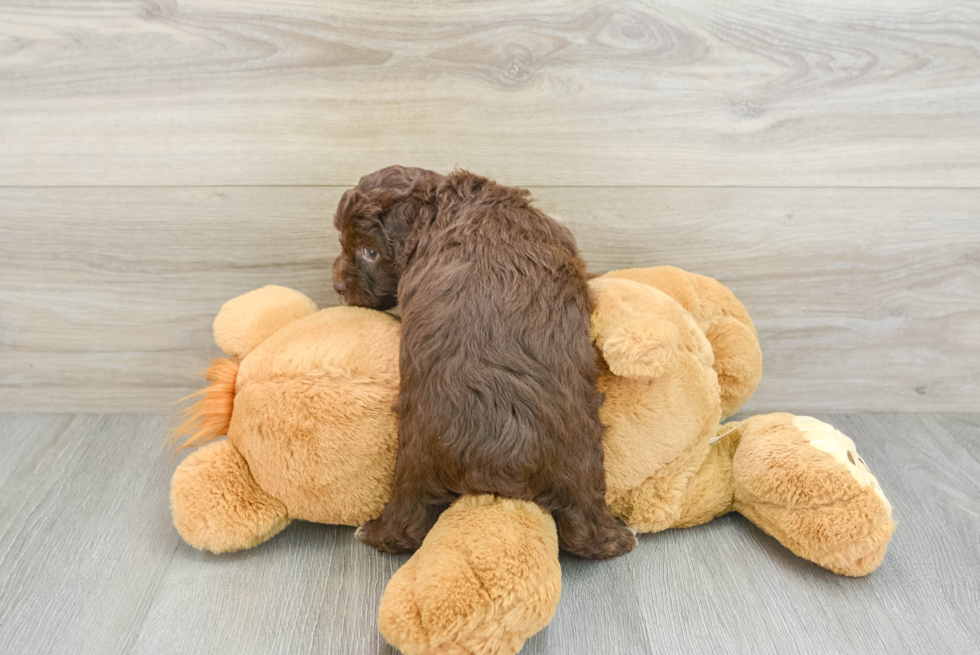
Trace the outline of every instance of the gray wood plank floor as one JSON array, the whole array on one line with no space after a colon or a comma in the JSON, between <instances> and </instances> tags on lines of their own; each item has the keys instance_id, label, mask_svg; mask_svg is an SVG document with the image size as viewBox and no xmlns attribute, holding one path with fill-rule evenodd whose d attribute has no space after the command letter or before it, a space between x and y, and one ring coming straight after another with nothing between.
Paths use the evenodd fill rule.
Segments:
<instances>
[{"instance_id":1,"label":"gray wood plank floor","mask_svg":"<svg viewBox=\"0 0 980 655\"><path fill-rule=\"evenodd\" d=\"M219 556L201 553L182 543L169 522L168 485L174 462L160 446L168 421L160 417L124 415L92 416L0 414L0 629L2 651L24 655L46 653L393 653L376 631L376 609L387 579L406 558L381 556L356 542L350 528L297 523L267 544L243 553ZM899 526L883 566L864 580L839 577L797 558L738 515L725 517L698 528L645 536L633 555L597 564L563 558L564 595L553 623L527 643L524 653L596 654L679 653L962 653L980 650L980 415L905 415L821 415L853 437L893 502Z\"/></svg>"}]
</instances>

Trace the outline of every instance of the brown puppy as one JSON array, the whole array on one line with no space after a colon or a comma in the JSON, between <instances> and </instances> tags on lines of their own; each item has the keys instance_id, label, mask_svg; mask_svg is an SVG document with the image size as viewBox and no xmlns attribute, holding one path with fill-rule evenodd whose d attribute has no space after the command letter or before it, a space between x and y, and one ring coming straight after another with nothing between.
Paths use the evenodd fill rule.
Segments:
<instances>
[{"instance_id":1,"label":"brown puppy","mask_svg":"<svg viewBox=\"0 0 980 655\"><path fill-rule=\"evenodd\" d=\"M334 285L347 304L382 309L401 303L400 395L395 409L399 417L398 450L391 498L380 517L361 526L359 538L386 553L415 551L442 511L460 494L492 494L534 501L554 514L561 548L585 558L610 558L629 552L636 542L631 530L611 514L606 504L596 356L589 334L592 305L585 268L571 232L532 206L527 191L502 186L462 170L446 176L422 169L391 166L364 177L341 198L335 218L343 250L333 267Z\"/></svg>"}]
</instances>

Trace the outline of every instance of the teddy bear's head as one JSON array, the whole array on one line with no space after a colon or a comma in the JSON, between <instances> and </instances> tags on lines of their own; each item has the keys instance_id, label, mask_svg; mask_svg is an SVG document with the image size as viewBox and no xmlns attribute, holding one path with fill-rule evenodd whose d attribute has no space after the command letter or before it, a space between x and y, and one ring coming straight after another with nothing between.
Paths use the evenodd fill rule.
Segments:
<instances>
[{"instance_id":1,"label":"teddy bear's head","mask_svg":"<svg viewBox=\"0 0 980 655\"><path fill-rule=\"evenodd\" d=\"M684 484L704 458L721 415L720 393L711 344L691 315L670 296L646 284L626 279L600 278L591 282L597 301L591 330L602 360L599 388L606 395L600 414L606 429L604 436L607 499L615 513L625 518L633 528L648 531L670 523Z\"/></svg>"},{"instance_id":2,"label":"teddy bear's head","mask_svg":"<svg viewBox=\"0 0 980 655\"><path fill-rule=\"evenodd\" d=\"M617 270L605 274L601 278L631 280L654 288L671 297L690 315L709 341L714 355L714 368L718 376L723 417L732 416L752 396L762 377L762 355L755 327L745 307L727 287L713 278L696 274L671 266L652 267Z\"/></svg>"}]
</instances>

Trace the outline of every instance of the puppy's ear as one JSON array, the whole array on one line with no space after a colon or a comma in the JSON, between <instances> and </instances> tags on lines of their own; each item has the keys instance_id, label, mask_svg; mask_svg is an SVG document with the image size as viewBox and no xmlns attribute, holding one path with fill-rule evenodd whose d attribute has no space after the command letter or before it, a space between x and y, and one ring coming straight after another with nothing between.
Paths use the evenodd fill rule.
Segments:
<instances>
[{"instance_id":1,"label":"puppy's ear","mask_svg":"<svg viewBox=\"0 0 980 655\"><path fill-rule=\"evenodd\" d=\"M386 238L394 245L403 244L410 233L415 220L425 220L420 214L422 203L417 202L411 195L399 201L389 203L387 208L382 204L383 209L380 215L381 226Z\"/></svg>"},{"instance_id":2,"label":"puppy's ear","mask_svg":"<svg viewBox=\"0 0 980 655\"><path fill-rule=\"evenodd\" d=\"M382 228L387 238L394 244L402 244L409 234L413 225L418 221L428 223L432 221L436 210L433 195L433 190L439 175L423 169L398 167L394 174L394 183L386 187L380 196Z\"/></svg>"},{"instance_id":3,"label":"puppy's ear","mask_svg":"<svg viewBox=\"0 0 980 655\"><path fill-rule=\"evenodd\" d=\"M418 182L418 176L412 174L412 170L399 166L391 166L379 172L380 178L375 181L375 188L378 192L378 200L382 213L388 212L395 204L403 201L411 195Z\"/></svg>"},{"instance_id":4,"label":"puppy's ear","mask_svg":"<svg viewBox=\"0 0 980 655\"><path fill-rule=\"evenodd\" d=\"M336 229L341 230L341 217L346 216L352 216L358 213L360 209L367 201L366 195L356 188L352 188L343 193L338 203L337 209L334 216L334 225Z\"/></svg>"},{"instance_id":5,"label":"puppy's ear","mask_svg":"<svg viewBox=\"0 0 980 655\"><path fill-rule=\"evenodd\" d=\"M381 216L382 212L380 201L357 187L344 192L338 204L338 208L334 220L334 224L337 229L343 231L342 221L356 233L369 231L382 224Z\"/></svg>"},{"instance_id":6,"label":"puppy's ear","mask_svg":"<svg viewBox=\"0 0 980 655\"><path fill-rule=\"evenodd\" d=\"M379 197L379 204L382 215L388 213L394 205L405 199L406 195L407 195L404 190L388 189L382 190L382 191Z\"/></svg>"},{"instance_id":7,"label":"puppy's ear","mask_svg":"<svg viewBox=\"0 0 980 655\"><path fill-rule=\"evenodd\" d=\"M366 200L366 195L356 188L352 188L345 191L342 195L338 205L337 213L338 215L350 213L356 206Z\"/></svg>"}]
</instances>

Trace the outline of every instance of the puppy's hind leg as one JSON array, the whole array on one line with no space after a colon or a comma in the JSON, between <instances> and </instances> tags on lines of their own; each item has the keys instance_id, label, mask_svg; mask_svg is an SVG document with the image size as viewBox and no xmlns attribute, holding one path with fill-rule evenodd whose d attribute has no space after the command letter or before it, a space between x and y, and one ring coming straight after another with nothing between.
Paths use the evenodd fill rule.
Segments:
<instances>
[{"instance_id":1,"label":"puppy's hind leg","mask_svg":"<svg viewBox=\"0 0 980 655\"><path fill-rule=\"evenodd\" d=\"M434 487L432 476L419 475L419 469L411 465L408 448L398 454L394 474L392 496L379 517L363 524L356 532L356 537L364 543L382 552L393 553L411 553L418 549L435 522L452 501L452 496L445 490Z\"/></svg>"},{"instance_id":2,"label":"puppy's hind leg","mask_svg":"<svg viewBox=\"0 0 980 655\"><path fill-rule=\"evenodd\" d=\"M579 463L578 475L571 478L573 482L551 494L551 506L557 529L559 545L561 549L585 559L610 559L630 552L637 542L634 531L612 514L605 500L605 485L603 463L601 455Z\"/></svg>"}]
</instances>

